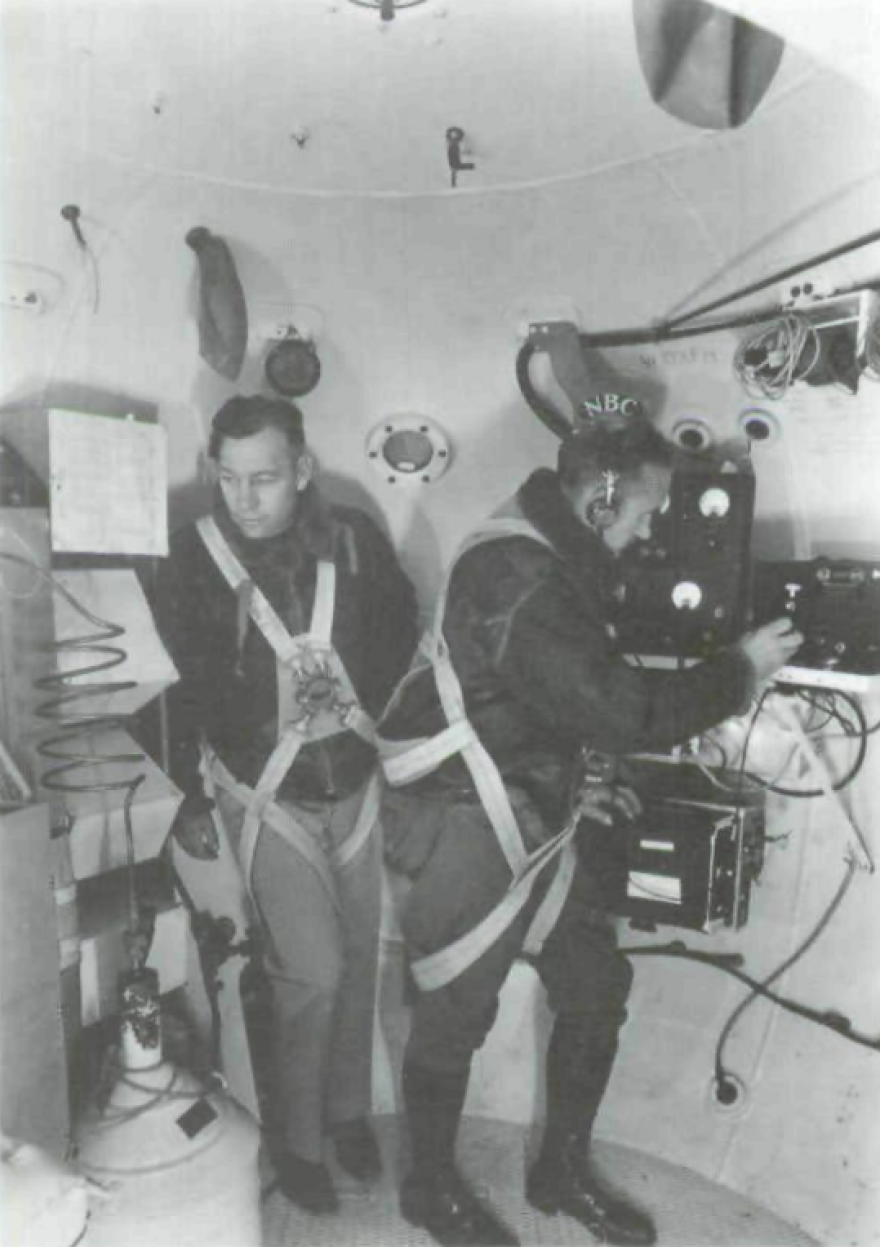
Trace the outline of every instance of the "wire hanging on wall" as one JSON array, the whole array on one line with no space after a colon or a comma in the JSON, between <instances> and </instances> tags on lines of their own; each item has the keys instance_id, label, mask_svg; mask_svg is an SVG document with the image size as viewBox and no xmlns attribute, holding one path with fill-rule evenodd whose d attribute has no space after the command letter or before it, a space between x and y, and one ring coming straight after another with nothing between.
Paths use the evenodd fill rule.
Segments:
<instances>
[{"instance_id":1,"label":"wire hanging on wall","mask_svg":"<svg viewBox=\"0 0 880 1247\"><path fill-rule=\"evenodd\" d=\"M796 312L789 312L770 324L762 327L739 344L734 355L734 370L747 393L753 397L781 398L795 381L806 379L819 360L821 350L817 331L806 317Z\"/></svg>"},{"instance_id":2,"label":"wire hanging on wall","mask_svg":"<svg viewBox=\"0 0 880 1247\"><path fill-rule=\"evenodd\" d=\"M107 712L71 709L72 703L109 695L136 687L136 681L122 680L106 683L72 684L77 678L109 670L124 663L128 656L126 650L114 642L125 633L125 629L92 613L67 588L30 558L0 551L0 558L31 569L65 599L74 610L96 628L98 632L54 642L55 651L94 655L97 660L74 670L60 671L37 679L34 686L53 695L35 709L39 717L57 725L58 733L37 743L37 753L54 764L39 777L44 788L60 793L124 791L123 808L128 889L128 923L126 949L133 968L140 968L146 960L152 938L152 916L142 912L135 884L135 848L131 810L137 791L146 778L145 772L102 781L74 779L75 775L98 764L127 765L145 761L142 753L116 753L99 755L85 751L83 737L97 731L122 726L123 716Z\"/></svg>"}]
</instances>

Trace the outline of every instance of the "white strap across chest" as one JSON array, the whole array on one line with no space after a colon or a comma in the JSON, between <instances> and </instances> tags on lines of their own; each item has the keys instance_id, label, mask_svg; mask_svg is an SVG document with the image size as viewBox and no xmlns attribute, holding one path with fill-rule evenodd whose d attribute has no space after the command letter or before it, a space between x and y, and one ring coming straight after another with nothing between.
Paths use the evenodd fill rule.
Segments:
<instances>
[{"instance_id":1,"label":"white strap across chest","mask_svg":"<svg viewBox=\"0 0 880 1247\"><path fill-rule=\"evenodd\" d=\"M332 644L332 630L335 611L335 566L330 560L318 560L315 596L309 633L293 638L269 601L257 586L253 586L250 605L250 615L277 656L283 662L291 659L305 641L329 649ZM219 569L233 590L237 592L240 586L251 579L240 561L229 546L212 517L204 517L197 522L198 532Z\"/></svg>"},{"instance_id":2,"label":"white strap across chest","mask_svg":"<svg viewBox=\"0 0 880 1247\"><path fill-rule=\"evenodd\" d=\"M353 731L372 744L375 738L374 724L359 704L354 687L332 642L335 607L336 569L332 561L320 559L317 563L315 595L309 633L292 637L270 602L256 584L251 587L249 614L275 653L278 675L280 708L282 680L287 678L294 664L318 652L330 666L349 697L336 725L315 731L312 717L305 712L299 721L280 726L278 740L254 788L239 785L236 793L247 807L242 836L242 864L248 883L257 840L267 811L273 808L276 793L303 746L311 739L323 739L347 730ZM212 517L205 517L196 523L199 534L221 573L235 592L250 579L244 567L229 546ZM276 811L268 822L277 830L279 822Z\"/></svg>"},{"instance_id":3,"label":"white strap across chest","mask_svg":"<svg viewBox=\"0 0 880 1247\"><path fill-rule=\"evenodd\" d=\"M514 920L527 902L545 866L560 856L560 867L532 923L525 944L526 952L537 953L555 924L567 896L574 874L573 824L529 855L500 772L467 717L462 687L452 663L442 629L450 583L457 561L469 550L485 542L513 536L527 537L553 549L549 541L524 519L499 515L491 518L465 540L456 555L437 602L432 628L420 644L420 660L399 687L391 703L392 707L410 680L428 665L432 667L441 704L448 726L433 737L404 741L377 740L386 778L392 786L406 785L432 772L451 756L461 754L512 874L511 886L501 901L480 924L449 946L413 962L410 969L423 991L441 987L466 970Z\"/></svg>"}]
</instances>

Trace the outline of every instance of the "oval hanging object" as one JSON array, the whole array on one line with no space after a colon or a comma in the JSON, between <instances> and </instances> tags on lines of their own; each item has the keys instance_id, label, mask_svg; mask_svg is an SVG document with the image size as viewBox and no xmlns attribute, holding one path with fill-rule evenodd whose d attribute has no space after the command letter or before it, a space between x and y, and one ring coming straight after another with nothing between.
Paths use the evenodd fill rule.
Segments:
<instances>
[{"instance_id":1,"label":"oval hanging object","mask_svg":"<svg viewBox=\"0 0 880 1247\"><path fill-rule=\"evenodd\" d=\"M716 130L736 128L748 120L765 95L777 71L786 44L779 36L702 0L633 0L633 13L637 48L643 74L653 100L663 109L680 120L697 127Z\"/></svg>"},{"instance_id":2,"label":"oval hanging object","mask_svg":"<svg viewBox=\"0 0 880 1247\"><path fill-rule=\"evenodd\" d=\"M232 255L225 241L203 227L196 227L188 232L185 240L195 253L199 263L200 285L198 327L200 356L219 374L234 381L240 373L246 352L248 333L247 310L243 291Z\"/></svg>"},{"instance_id":3,"label":"oval hanging object","mask_svg":"<svg viewBox=\"0 0 880 1247\"><path fill-rule=\"evenodd\" d=\"M273 389L284 397L293 398L301 397L312 391L319 382L321 374L321 364L314 344L294 331L273 345L266 357L264 365L265 376Z\"/></svg>"}]
</instances>

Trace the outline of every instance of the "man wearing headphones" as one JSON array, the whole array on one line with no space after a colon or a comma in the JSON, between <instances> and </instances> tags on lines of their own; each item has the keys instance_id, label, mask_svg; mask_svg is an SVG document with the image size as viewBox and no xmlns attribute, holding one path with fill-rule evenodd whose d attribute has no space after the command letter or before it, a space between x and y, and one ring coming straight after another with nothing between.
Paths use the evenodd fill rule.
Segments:
<instances>
[{"instance_id":1,"label":"man wearing headphones","mask_svg":"<svg viewBox=\"0 0 880 1247\"><path fill-rule=\"evenodd\" d=\"M444 1243L516 1243L513 1233L467 1186L455 1168L454 1149L472 1057L494 1022L499 992L515 958L526 952L544 982L555 1019L546 1062L546 1122L541 1150L526 1178L526 1196L538 1210L574 1216L603 1242L649 1245L656 1237L648 1217L599 1185L588 1163L591 1128L612 1069L632 976L630 964L620 953L590 866L587 837L601 824L634 817L640 808L634 792L613 782L614 756L675 745L745 707L755 688L788 660L802 641L785 619L769 624L712 659L684 671L650 671L629 666L616 648L610 620L616 555L650 534L652 518L668 497L672 449L645 419L632 417L615 429L595 424L572 434L561 443L557 471L538 469L460 552L440 603L433 633L380 724L388 789L383 810L388 863L414 879L402 923L417 992L402 1081L414 1160L400 1195L403 1215ZM587 765L601 756L612 772Z\"/></svg>"}]
</instances>

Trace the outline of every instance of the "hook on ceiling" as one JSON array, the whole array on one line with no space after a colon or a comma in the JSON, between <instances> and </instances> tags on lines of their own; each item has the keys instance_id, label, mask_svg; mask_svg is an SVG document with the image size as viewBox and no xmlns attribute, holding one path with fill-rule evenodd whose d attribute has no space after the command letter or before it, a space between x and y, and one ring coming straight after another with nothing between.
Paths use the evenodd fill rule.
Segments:
<instances>
[{"instance_id":1,"label":"hook on ceiling","mask_svg":"<svg viewBox=\"0 0 880 1247\"><path fill-rule=\"evenodd\" d=\"M475 168L475 162L463 160L462 146L465 139L465 131L459 127L449 127L446 132L447 157L451 173L451 184L453 188L457 186L457 175L459 171L471 170Z\"/></svg>"},{"instance_id":2,"label":"hook on ceiling","mask_svg":"<svg viewBox=\"0 0 880 1247\"><path fill-rule=\"evenodd\" d=\"M426 0L348 0L359 7L379 9L382 22L388 22L394 20L397 10L412 7L423 4Z\"/></svg>"}]
</instances>

